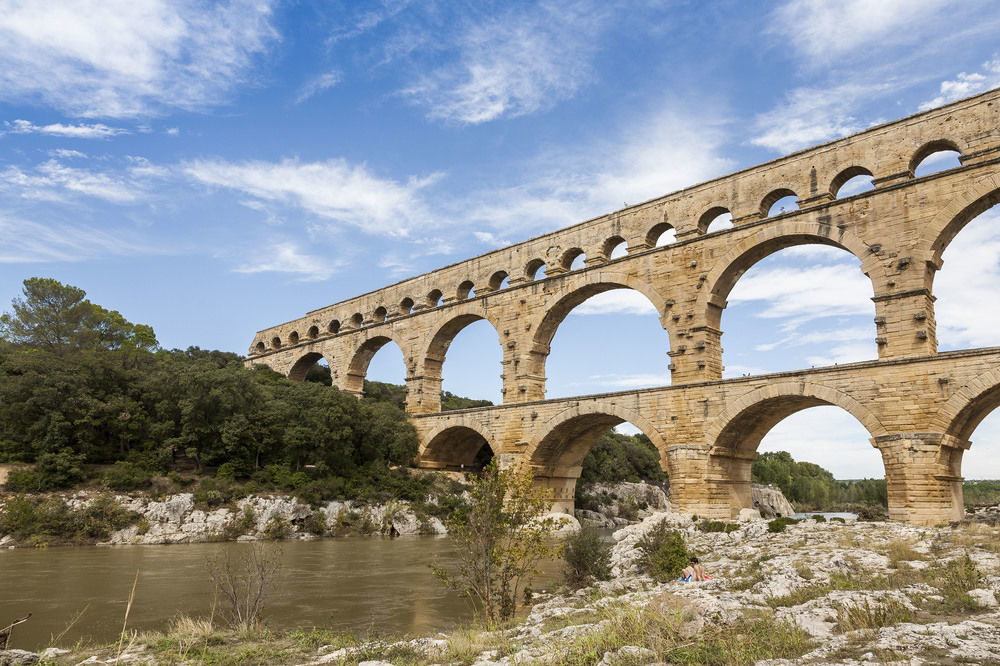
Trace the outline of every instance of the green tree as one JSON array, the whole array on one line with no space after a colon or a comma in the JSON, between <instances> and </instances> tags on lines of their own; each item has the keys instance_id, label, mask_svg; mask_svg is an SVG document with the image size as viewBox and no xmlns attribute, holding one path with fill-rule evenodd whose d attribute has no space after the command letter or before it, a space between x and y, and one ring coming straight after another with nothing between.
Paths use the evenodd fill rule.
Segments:
<instances>
[{"instance_id":1,"label":"green tree","mask_svg":"<svg viewBox=\"0 0 1000 666\"><path fill-rule=\"evenodd\" d=\"M488 626L514 618L518 596L531 575L538 573L537 564L543 558L555 556L559 549L548 540L555 526L552 518L544 518L550 503L550 492L535 485L530 471L522 473L511 469L500 469L494 459L472 484L467 505L449 518L448 529L459 553L459 562L453 571L432 564L436 575L450 587L464 593L478 606Z\"/></svg>"}]
</instances>

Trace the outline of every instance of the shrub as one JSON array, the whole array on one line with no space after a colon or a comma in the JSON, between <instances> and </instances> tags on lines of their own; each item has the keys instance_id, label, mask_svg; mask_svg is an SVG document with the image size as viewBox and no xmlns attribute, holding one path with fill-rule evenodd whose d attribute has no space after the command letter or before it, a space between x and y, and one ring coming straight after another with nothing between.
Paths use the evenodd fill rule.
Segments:
<instances>
[{"instance_id":1,"label":"shrub","mask_svg":"<svg viewBox=\"0 0 1000 666\"><path fill-rule=\"evenodd\" d=\"M101 495L80 509L71 510L62 500L55 498L31 498L19 496L8 499L0 515L0 534L10 534L20 541L31 539L38 543L47 543L51 541L81 542L106 538L113 532L139 521L139 514L125 510L111 496Z\"/></svg>"},{"instance_id":2,"label":"shrub","mask_svg":"<svg viewBox=\"0 0 1000 666\"><path fill-rule=\"evenodd\" d=\"M112 468L103 474L104 485L110 489L120 491L130 491L151 486L153 476L149 471L134 463L125 461L117 461Z\"/></svg>"},{"instance_id":3,"label":"shrub","mask_svg":"<svg viewBox=\"0 0 1000 666\"><path fill-rule=\"evenodd\" d=\"M326 518L324 513L319 510L314 510L309 516L305 518L302 524L302 527L305 532L319 536L322 536L326 531Z\"/></svg>"},{"instance_id":4,"label":"shrub","mask_svg":"<svg viewBox=\"0 0 1000 666\"><path fill-rule=\"evenodd\" d=\"M563 547L563 557L565 561L564 572L567 584L574 588L583 587L593 580L608 580L611 574L610 557L610 546L602 541L597 530L591 527L585 527L566 540Z\"/></svg>"},{"instance_id":5,"label":"shrub","mask_svg":"<svg viewBox=\"0 0 1000 666\"><path fill-rule=\"evenodd\" d=\"M65 448L57 453L46 453L39 455L33 470L14 470L10 472L6 484L7 490L14 492L38 492L71 487L85 479L82 467L85 455L73 453L69 448Z\"/></svg>"},{"instance_id":6,"label":"shrub","mask_svg":"<svg viewBox=\"0 0 1000 666\"><path fill-rule=\"evenodd\" d=\"M639 561L642 570L658 580L671 580L677 578L681 572L689 563L690 557L681 533L670 528L664 520L649 530L646 534L638 543L643 552Z\"/></svg>"},{"instance_id":7,"label":"shrub","mask_svg":"<svg viewBox=\"0 0 1000 666\"><path fill-rule=\"evenodd\" d=\"M702 532L709 533L729 533L739 529L739 524L729 523L721 521L703 520L698 524L697 529Z\"/></svg>"},{"instance_id":8,"label":"shrub","mask_svg":"<svg viewBox=\"0 0 1000 666\"><path fill-rule=\"evenodd\" d=\"M784 531L787 525L798 524L800 520L788 517L780 517L768 522L768 531L771 533L779 533Z\"/></svg>"}]
</instances>

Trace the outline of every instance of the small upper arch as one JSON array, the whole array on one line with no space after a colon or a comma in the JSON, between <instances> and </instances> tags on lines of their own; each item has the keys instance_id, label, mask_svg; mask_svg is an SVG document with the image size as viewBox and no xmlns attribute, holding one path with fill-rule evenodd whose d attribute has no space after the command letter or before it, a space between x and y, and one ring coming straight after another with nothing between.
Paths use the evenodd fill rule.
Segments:
<instances>
[{"instance_id":1,"label":"small upper arch","mask_svg":"<svg viewBox=\"0 0 1000 666\"><path fill-rule=\"evenodd\" d=\"M790 189L783 186L772 191L761 200L760 213L761 217L769 217L775 214L779 214L784 211L773 212L773 208L777 202L790 197L797 197L797 193Z\"/></svg>"},{"instance_id":2,"label":"small upper arch","mask_svg":"<svg viewBox=\"0 0 1000 666\"><path fill-rule=\"evenodd\" d=\"M509 276L507 272L503 270L499 270L492 274L488 281L488 286L491 291L496 291L502 289L509 280Z\"/></svg>"},{"instance_id":3,"label":"small upper arch","mask_svg":"<svg viewBox=\"0 0 1000 666\"><path fill-rule=\"evenodd\" d=\"M870 178L874 176L871 171L865 167L856 165L847 168L838 173L831 182L829 192L836 199L840 194L841 190L847 182L859 177L866 177Z\"/></svg>"},{"instance_id":4,"label":"small upper arch","mask_svg":"<svg viewBox=\"0 0 1000 666\"><path fill-rule=\"evenodd\" d=\"M356 313L352 316L350 321L352 328L359 329L363 327L364 321L364 316L360 313Z\"/></svg>"},{"instance_id":5,"label":"small upper arch","mask_svg":"<svg viewBox=\"0 0 1000 666\"><path fill-rule=\"evenodd\" d=\"M436 307L440 305L442 300L443 294L440 289L434 289L428 293L426 298L428 307Z\"/></svg>"},{"instance_id":6,"label":"small upper arch","mask_svg":"<svg viewBox=\"0 0 1000 666\"><path fill-rule=\"evenodd\" d=\"M387 309L383 306L379 306L373 313L372 320L377 323L382 322L386 320L388 314Z\"/></svg>"},{"instance_id":7,"label":"small upper arch","mask_svg":"<svg viewBox=\"0 0 1000 666\"><path fill-rule=\"evenodd\" d=\"M299 340L299 336L298 332L294 331L288 335L289 344L293 345L298 344Z\"/></svg>"},{"instance_id":8,"label":"small upper arch","mask_svg":"<svg viewBox=\"0 0 1000 666\"><path fill-rule=\"evenodd\" d=\"M475 292L474 283L470 280L464 280L458 287L456 291L456 298L459 300L466 300L475 296Z\"/></svg>"},{"instance_id":9,"label":"small upper arch","mask_svg":"<svg viewBox=\"0 0 1000 666\"><path fill-rule=\"evenodd\" d=\"M560 258L559 265L566 270L573 270L583 267L578 265L575 269L573 264L579 259L585 259L586 256L583 249L576 247L572 247L564 252Z\"/></svg>"},{"instance_id":10,"label":"small upper arch","mask_svg":"<svg viewBox=\"0 0 1000 666\"><path fill-rule=\"evenodd\" d=\"M339 333L341 326L340 320L334 319L329 322L327 327L327 331L331 334L335 334Z\"/></svg>"},{"instance_id":11,"label":"small upper arch","mask_svg":"<svg viewBox=\"0 0 1000 666\"><path fill-rule=\"evenodd\" d=\"M647 233L645 239L645 244L649 247L655 247L672 243L675 239L675 236L669 232L675 231L673 225L664 221L653 226Z\"/></svg>"},{"instance_id":12,"label":"small upper arch","mask_svg":"<svg viewBox=\"0 0 1000 666\"><path fill-rule=\"evenodd\" d=\"M602 246L602 255L608 259L616 258L623 256L627 253L627 244L624 238L619 235L614 235L605 240Z\"/></svg>"},{"instance_id":13,"label":"small upper arch","mask_svg":"<svg viewBox=\"0 0 1000 666\"><path fill-rule=\"evenodd\" d=\"M265 353L266 349L265 343L262 341L258 341L254 347L253 346L254 353L261 354Z\"/></svg>"},{"instance_id":14,"label":"small upper arch","mask_svg":"<svg viewBox=\"0 0 1000 666\"><path fill-rule=\"evenodd\" d=\"M282 344L281 340L279 336L274 336L271 340L271 348L276 350L281 348Z\"/></svg>"},{"instance_id":15,"label":"small upper arch","mask_svg":"<svg viewBox=\"0 0 1000 666\"><path fill-rule=\"evenodd\" d=\"M724 216L728 215L731 221L732 216L731 211L724 206L718 205L710 208L701 215L698 221L697 228L700 234L704 234L709 232L709 228L715 221Z\"/></svg>"},{"instance_id":16,"label":"small upper arch","mask_svg":"<svg viewBox=\"0 0 1000 666\"><path fill-rule=\"evenodd\" d=\"M313 325L308 328L307 334L308 339L316 339L319 335L319 329L317 325Z\"/></svg>"},{"instance_id":17,"label":"small upper arch","mask_svg":"<svg viewBox=\"0 0 1000 666\"><path fill-rule=\"evenodd\" d=\"M917 150L913 155L909 163L909 171L911 175L915 174L921 163L933 154L943 152L951 152L961 154L959 146L953 141L949 139L936 139L926 143Z\"/></svg>"},{"instance_id":18,"label":"small upper arch","mask_svg":"<svg viewBox=\"0 0 1000 666\"><path fill-rule=\"evenodd\" d=\"M526 264L524 273L526 278L530 281L538 279L539 273L545 269L545 261L539 258L534 258Z\"/></svg>"}]
</instances>

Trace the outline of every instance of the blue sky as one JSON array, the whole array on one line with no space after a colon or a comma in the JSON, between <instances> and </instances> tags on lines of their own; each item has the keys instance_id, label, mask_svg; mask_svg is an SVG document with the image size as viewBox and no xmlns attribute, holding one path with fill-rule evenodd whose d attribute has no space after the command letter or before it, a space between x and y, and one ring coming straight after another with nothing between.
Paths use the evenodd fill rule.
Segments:
<instances>
[{"instance_id":1,"label":"blue sky","mask_svg":"<svg viewBox=\"0 0 1000 666\"><path fill-rule=\"evenodd\" d=\"M245 354L255 331L388 283L883 122L1000 85L1000 10L989 0L955 3L909 0L750 3L637 0L618 2L349 2L238 0L226 3L115 0L35 3L0 0L0 303L6 306L28 276L48 276L82 287L92 300L154 327L163 346L217 348ZM827 248L799 248L772 255L741 278L723 318L726 374L759 373L874 358L871 293L852 256ZM581 305L557 332L548 368L551 397L665 384L667 339L648 303L627 292L612 292ZM941 349L1000 345L1000 316L975 305L997 299L1000 214L994 209L966 228L949 251L935 284ZM881 460L858 423L834 408L813 408L780 423L762 445L818 462L842 477L882 476ZM494 330L482 323L459 335L445 364L445 388L457 393L499 399L499 351ZM1000 417L992 417L978 429L964 466L985 477L1000 477ZM401 382L402 362L388 346L372 361L371 378ZM981 263L948 259L976 251Z\"/></svg>"}]
</instances>

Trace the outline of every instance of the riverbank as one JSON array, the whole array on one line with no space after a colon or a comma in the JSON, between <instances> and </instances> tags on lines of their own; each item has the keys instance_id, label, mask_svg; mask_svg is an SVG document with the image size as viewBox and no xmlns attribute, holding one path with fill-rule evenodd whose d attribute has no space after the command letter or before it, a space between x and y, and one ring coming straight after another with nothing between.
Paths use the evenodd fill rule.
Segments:
<instances>
[{"instance_id":1,"label":"riverbank","mask_svg":"<svg viewBox=\"0 0 1000 666\"><path fill-rule=\"evenodd\" d=\"M999 663L1000 655L1000 528L976 523L934 528L875 522L802 521L772 533L768 520L743 521L731 532L702 532L689 515L657 514L614 534L613 580L574 592L536 596L527 618L511 628L491 632L471 629L417 638L366 640L319 630L241 635L220 630L209 621L181 618L167 632L127 636L122 645L45 654L52 664L113 663L155 663L357 664L366 661L396 664L639 664L678 661L695 664L918 663ZM643 533L664 518L677 528L713 577L704 583L656 583L638 572L636 544Z\"/></svg>"}]
</instances>

